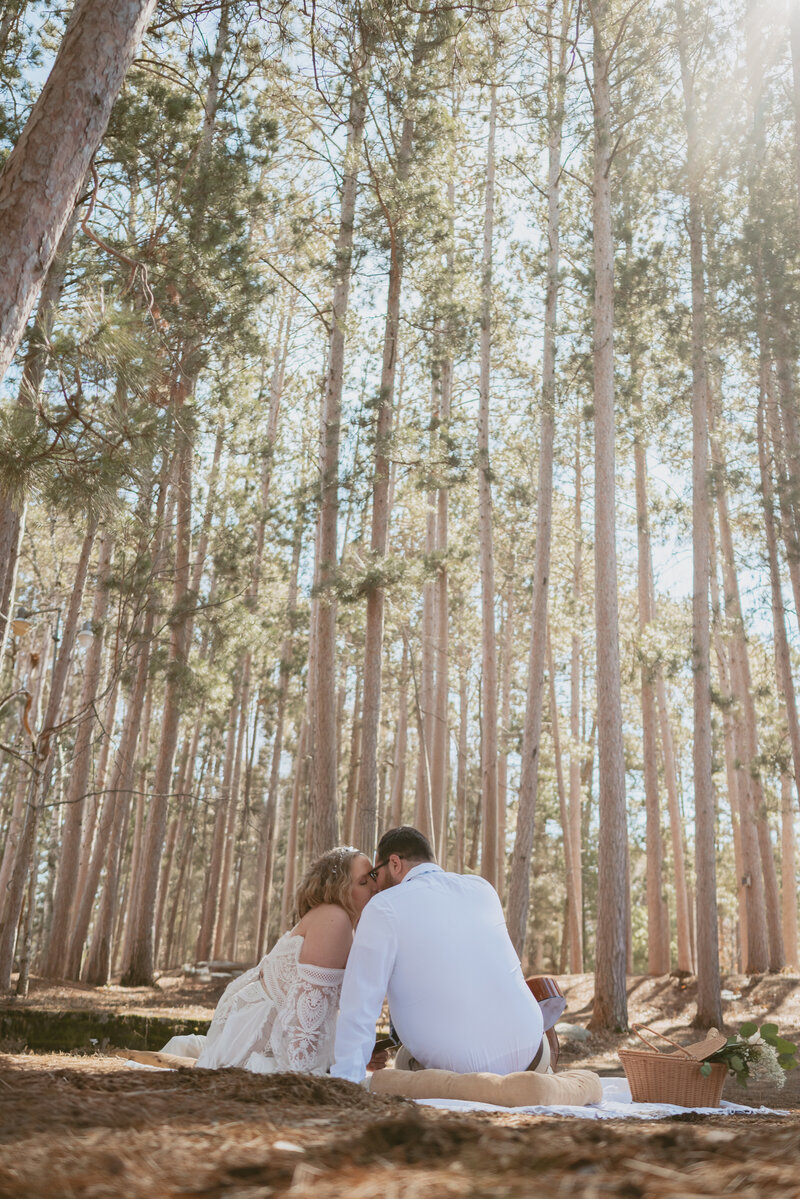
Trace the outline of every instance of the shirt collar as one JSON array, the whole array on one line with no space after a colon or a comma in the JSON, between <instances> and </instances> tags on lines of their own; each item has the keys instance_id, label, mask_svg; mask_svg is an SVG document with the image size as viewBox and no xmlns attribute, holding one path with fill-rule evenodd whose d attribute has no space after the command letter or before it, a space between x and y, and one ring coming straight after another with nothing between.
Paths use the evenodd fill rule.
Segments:
<instances>
[{"instance_id":1,"label":"shirt collar","mask_svg":"<svg viewBox=\"0 0 800 1199\"><path fill-rule=\"evenodd\" d=\"M435 871L442 872L443 868L435 862L423 862L413 867L403 878L402 883L406 882L411 878L420 876L426 873Z\"/></svg>"}]
</instances>

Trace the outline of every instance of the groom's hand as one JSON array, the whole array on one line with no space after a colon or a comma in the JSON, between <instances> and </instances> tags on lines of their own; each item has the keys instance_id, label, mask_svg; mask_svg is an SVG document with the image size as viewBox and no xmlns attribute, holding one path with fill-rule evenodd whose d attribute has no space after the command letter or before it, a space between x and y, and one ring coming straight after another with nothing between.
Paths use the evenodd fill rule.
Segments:
<instances>
[{"instance_id":1,"label":"groom's hand","mask_svg":"<svg viewBox=\"0 0 800 1199\"><path fill-rule=\"evenodd\" d=\"M376 1049L373 1053L371 1058L366 1067L369 1073L385 1068L388 1062L389 1053L387 1049L379 1050Z\"/></svg>"}]
</instances>

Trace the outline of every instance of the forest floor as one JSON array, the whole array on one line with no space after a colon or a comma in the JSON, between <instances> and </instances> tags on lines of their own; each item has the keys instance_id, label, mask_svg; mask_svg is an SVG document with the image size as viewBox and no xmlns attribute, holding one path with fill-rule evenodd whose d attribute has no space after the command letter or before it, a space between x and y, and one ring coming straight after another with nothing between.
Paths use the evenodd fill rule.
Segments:
<instances>
[{"instance_id":1,"label":"forest floor","mask_svg":"<svg viewBox=\"0 0 800 1199\"><path fill-rule=\"evenodd\" d=\"M800 1080L790 1075L786 1090L740 1098L790 1110L788 1115L687 1115L662 1121L603 1121L493 1113L457 1115L370 1095L350 1083L292 1075L257 1077L238 1071L139 1071L106 1054L29 1053L9 1044L0 1056L0 1196L126 1197L185 1196L255 1199L286 1195L294 1199L407 1199L562 1194L596 1199L611 1194L633 1199L730 1195L756 1199L780 1195L800 1199ZM142 1012L179 1019L208 1017L224 981L202 983L170 974L154 989L86 988L33 981L29 998L12 1004L53 1011ZM787 974L750 978L730 975L723 978L725 1024L732 1030L748 1019L774 1020L789 1039L800 1039L800 976ZM693 979L630 977L628 1017L686 1043L700 1036L689 1028L695 1009ZM621 1073L616 1049L636 1039L594 1035L565 1045L559 1067L590 1066L604 1073ZM593 978L588 975L560 979L569 1003L563 1021L585 1027L590 1014Z\"/></svg>"}]
</instances>

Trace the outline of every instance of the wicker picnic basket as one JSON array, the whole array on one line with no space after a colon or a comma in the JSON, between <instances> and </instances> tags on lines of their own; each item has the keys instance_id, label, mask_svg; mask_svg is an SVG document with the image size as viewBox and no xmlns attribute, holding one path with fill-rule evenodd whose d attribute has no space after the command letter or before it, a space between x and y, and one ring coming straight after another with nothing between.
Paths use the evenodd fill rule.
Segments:
<instances>
[{"instance_id":1,"label":"wicker picnic basket","mask_svg":"<svg viewBox=\"0 0 800 1199\"><path fill-rule=\"evenodd\" d=\"M649 1103L665 1103L688 1107L718 1107L728 1069L724 1063L710 1063L710 1075L701 1073L703 1058L712 1054L726 1042L723 1035L720 1043L712 1039L699 1045L686 1048L644 1025L633 1025L632 1029L648 1049L619 1049L619 1056L629 1084L633 1101ZM675 1046L675 1052L661 1052L648 1041L642 1032L659 1037Z\"/></svg>"}]
</instances>

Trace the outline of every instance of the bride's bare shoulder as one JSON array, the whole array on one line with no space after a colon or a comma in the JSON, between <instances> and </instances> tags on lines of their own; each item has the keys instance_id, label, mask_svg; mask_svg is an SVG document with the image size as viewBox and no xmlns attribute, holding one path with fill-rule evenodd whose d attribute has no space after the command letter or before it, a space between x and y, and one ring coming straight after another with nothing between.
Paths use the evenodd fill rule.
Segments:
<instances>
[{"instance_id":1,"label":"bride's bare shoulder","mask_svg":"<svg viewBox=\"0 0 800 1199\"><path fill-rule=\"evenodd\" d=\"M331 968L344 968L353 938L353 930L350 918L344 909L334 904L321 904L310 911L302 918L295 931L304 936L304 944L300 954L300 961L306 964L316 965Z\"/></svg>"}]
</instances>

